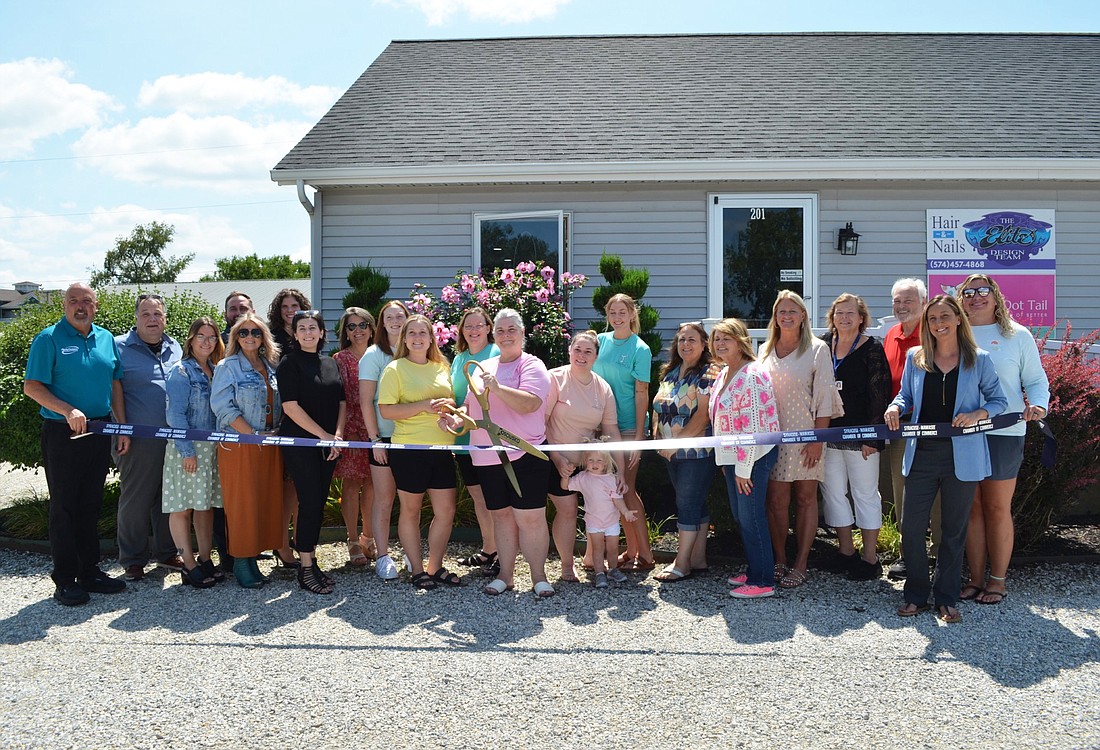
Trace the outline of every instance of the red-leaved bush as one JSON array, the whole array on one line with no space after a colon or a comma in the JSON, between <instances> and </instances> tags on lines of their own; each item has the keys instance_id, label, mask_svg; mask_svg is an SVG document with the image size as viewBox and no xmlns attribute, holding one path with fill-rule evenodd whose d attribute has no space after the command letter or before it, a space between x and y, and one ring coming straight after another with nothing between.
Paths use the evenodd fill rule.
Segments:
<instances>
[{"instance_id":1,"label":"red-leaved bush","mask_svg":"<svg viewBox=\"0 0 1100 750\"><path fill-rule=\"evenodd\" d=\"M1051 396L1048 423L1057 441L1057 461L1052 468L1044 467L1040 459L1045 438L1037 428L1029 425L1025 445L1025 453L1013 502L1016 546L1025 548L1032 544L1079 499L1085 490L1100 480L1100 356L1088 350L1100 340L1100 328L1074 341L1071 326L1067 323L1060 349L1044 352L1050 333L1039 340L1041 360L1049 380Z\"/></svg>"}]
</instances>

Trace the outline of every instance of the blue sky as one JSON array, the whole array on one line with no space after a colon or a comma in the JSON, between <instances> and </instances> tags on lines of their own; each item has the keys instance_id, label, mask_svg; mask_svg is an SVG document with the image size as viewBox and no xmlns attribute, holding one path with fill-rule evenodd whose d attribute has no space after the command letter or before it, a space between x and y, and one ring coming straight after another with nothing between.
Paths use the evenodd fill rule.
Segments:
<instances>
[{"instance_id":1,"label":"blue sky","mask_svg":"<svg viewBox=\"0 0 1100 750\"><path fill-rule=\"evenodd\" d=\"M265 0L94 3L83 1L0 4L0 289L28 279L55 288L88 276L88 267L101 265L105 252L137 224L157 220L177 227L169 254L196 253L196 259L179 279L186 282L214 269L214 258L252 253L308 259L308 220L291 187L275 187L267 172L393 40L548 35L775 32L793 31L1096 32L1100 15L1096 2L899 2L743 1L553 0L379 0L292 2Z\"/></svg>"}]
</instances>

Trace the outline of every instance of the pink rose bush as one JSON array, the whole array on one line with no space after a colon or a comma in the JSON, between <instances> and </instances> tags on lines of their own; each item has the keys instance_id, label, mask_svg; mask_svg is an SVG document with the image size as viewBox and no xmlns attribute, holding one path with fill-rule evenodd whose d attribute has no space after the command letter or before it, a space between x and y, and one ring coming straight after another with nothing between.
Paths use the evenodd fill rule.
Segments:
<instances>
[{"instance_id":1,"label":"pink rose bush","mask_svg":"<svg viewBox=\"0 0 1100 750\"><path fill-rule=\"evenodd\" d=\"M570 298L575 291L584 287L587 277L582 274L563 273L559 277L554 269L540 262L523 261L514 266L483 275L459 271L453 283L444 286L437 298L424 284L415 284L410 294L410 308L432 319L437 343L448 357L453 356L453 345L457 338L457 325L463 311L474 306L484 307L492 318L501 308L509 307L518 310L526 325L526 351L541 357L549 368L568 363L567 349L573 330L571 318L566 309Z\"/></svg>"}]
</instances>

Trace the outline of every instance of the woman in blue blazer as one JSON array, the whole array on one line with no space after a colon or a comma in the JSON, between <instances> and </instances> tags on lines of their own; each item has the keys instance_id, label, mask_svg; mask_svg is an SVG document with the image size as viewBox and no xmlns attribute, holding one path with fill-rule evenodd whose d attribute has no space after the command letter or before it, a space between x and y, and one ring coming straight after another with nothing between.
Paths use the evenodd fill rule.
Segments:
<instances>
[{"instance_id":1,"label":"woman in blue blazer","mask_svg":"<svg viewBox=\"0 0 1100 750\"><path fill-rule=\"evenodd\" d=\"M910 573L904 587L905 604L896 611L899 616L913 616L929 609L928 599L931 592L939 619L950 624L962 620L956 605L960 594L962 559L970 510L978 482L992 473L985 433L976 433L952 438L907 439L903 463L905 482L905 510L902 520L902 553ZM911 412L917 424L950 422L954 427L967 427L1006 411L1007 401L989 354L978 348L966 317L956 299L942 294L928 301L921 322L921 346L909 350L901 382L901 389L884 414L888 429L899 429L901 415ZM926 539L932 505L938 491L941 495L942 538L934 581L928 581Z\"/></svg>"}]
</instances>

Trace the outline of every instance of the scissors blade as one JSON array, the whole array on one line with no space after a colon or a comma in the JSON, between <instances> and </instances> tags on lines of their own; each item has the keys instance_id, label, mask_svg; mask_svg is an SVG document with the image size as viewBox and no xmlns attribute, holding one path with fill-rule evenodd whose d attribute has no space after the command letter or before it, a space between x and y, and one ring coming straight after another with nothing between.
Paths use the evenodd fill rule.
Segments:
<instances>
[{"instance_id":1,"label":"scissors blade","mask_svg":"<svg viewBox=\"0 0 1100 750\"><path fill-rule=\"evenodd\" d=\"M548 456L543 452L525 440L510 432L494 425L498 437L530 455L537 457L545 461L549 460Z\"/></svg>"}]
</instances>

